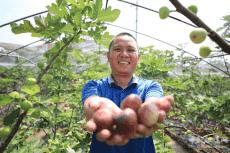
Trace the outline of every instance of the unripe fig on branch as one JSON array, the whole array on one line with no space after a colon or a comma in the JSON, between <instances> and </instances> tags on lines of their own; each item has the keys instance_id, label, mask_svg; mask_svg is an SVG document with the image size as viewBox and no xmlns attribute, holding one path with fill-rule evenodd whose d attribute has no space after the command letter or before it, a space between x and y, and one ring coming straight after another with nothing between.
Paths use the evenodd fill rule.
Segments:
<instances>
[{"instance_id":1,"label":"unripe fig on branch","mask_svg":"<svg viewBox=\"0 0 230 153\"><path fill-rule=\"evenodd\" d=\"M169 15L170 11L167 7L163 6L165 7L161 7L159 11L159 15L161 19L166 19Z\"/></svg>"},{"instance_id":2,"label":"unripe fig on branch","mask_svg":"<svg viewBox=\"0 0 230 153\"><path fill-rule=\"evenodd\" d=\"M37 62L37 66L39 69L43 69L44 67L44 63L40 62L38 64Z\"/></svg>"},{"instance_id":3,"label":"unripe fig on branch","mask_svg":"<svg viewBox=\"0 0 230 153\"><path fill-rule=\"evenodd\" d=\"M35 109L32 113L31 116L35 118L38 118L40 115L40 110L39 109Z\"/></svg>"},{"instance_id":4,"label":"unripe fig on branch","mask_svg":"<svg viewBox=\"0 0 230 153\"><path fill-rule=\"evenodd\" d=\"M32 108L32 103L30 101L26 100L24 101L20 104L22 109L25 111L30 110L28 109Z\"/></svg>"},{"instance_id":5,"label":"unripe fig on branch","mask_svg":"<svg viewBox=\"0 0 230 153\"><path fill-rule=\"evenodd\" d=\"M28 78L26 82L28 85L34 85L35 84L37 80L34 78Z\"/></svg>"},{"instance_id":6,"label":"unripe fig on branch","mask_svg":"<svg viewBox=\"0 0 230 153\"><path fill-rule=\"evenodd\" d=\"M189 10L195 14L197 13L198 9L196 5L191 5L188 7L188 11Z\"/></svg>"},{"instance_id":7,"label":"unripe fig on branch","mask_svg":"<svg viewBox=\"0 0 230 153\"><path fill-rule=\"evenodd\" d=\"M210 46L203 46L199 48L201 49L200 50L199 54L201 57L205 57L209 56L212 51L209 47Z\"/></svg>"},{"instance_id":8,"label":"unripe fig on branch","mask_svg":"<svg viewBox=\"0 0 230 153\"><path fill-rule=\"evenodd\" d=\"M190 33L190 38L193 43L197 44L202 43L205 39L207 35L207 31L203 28L197 28Z\"/></svg>"}]
</instances>

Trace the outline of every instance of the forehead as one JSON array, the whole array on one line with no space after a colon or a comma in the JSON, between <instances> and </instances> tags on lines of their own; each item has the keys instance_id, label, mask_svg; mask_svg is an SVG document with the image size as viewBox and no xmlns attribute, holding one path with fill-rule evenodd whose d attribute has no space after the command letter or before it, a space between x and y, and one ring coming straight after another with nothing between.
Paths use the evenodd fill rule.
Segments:
<instances>
[{"instance_id":1,"label":"forehead","mask_svg":"<svg viewBox=\"0 0 230 153\"><path fill-rule=\"evenodd\" d=\"M124 35L126 36L119 36L115 38L113 43L113 47L119 46L123 45L121 46L131 46L136 47L136 43L134 39L130 36Z\"/></svg>"}]
</instances>

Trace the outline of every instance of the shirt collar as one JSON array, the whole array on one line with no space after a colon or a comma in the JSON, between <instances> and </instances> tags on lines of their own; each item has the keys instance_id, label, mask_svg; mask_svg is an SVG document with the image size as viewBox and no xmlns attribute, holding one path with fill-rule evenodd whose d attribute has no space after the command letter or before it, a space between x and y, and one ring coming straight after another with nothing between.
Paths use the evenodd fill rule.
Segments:
<instances>
[{"instance_id":1,"label":"shirt collar","mask_svg":"<svg viewBox=\"0 0 230 153\"><path fill-rule=\"evenodd\" d=\"M114 80L112 76L112 72L109 77L108 82L110 86L113 84L119 85L114 81ZM134 73L133 72L133 77L131 81L131 84L138 84L138 80Z\"/></svg>"}]
</instances>

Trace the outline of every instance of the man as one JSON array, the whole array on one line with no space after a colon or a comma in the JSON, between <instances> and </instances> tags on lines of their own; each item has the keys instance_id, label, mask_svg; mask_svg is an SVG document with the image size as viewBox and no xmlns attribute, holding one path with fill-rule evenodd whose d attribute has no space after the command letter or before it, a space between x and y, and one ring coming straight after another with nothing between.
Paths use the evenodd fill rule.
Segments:
<instances>
[{"instance_id":1,"label":"man","mask_svg":"<svg viewBox=\"0 0 230 153\"><path fill-rule=\"evenodd\" d=\"M102 127L108 127L113 124L114 120L122 111L120 105L122 101L126 101L131 102L136 100L142 103L141 107L148 104L154 104L154 108L159 114L158 123L162 123L166 115L169 111L173 100L173 96L167 96L163 97L163 91L158 82L150 80L139 78L134 75L134 72L139 61L140 55L138 52L137 44L135 38L128 33L120 33L111 41L107 55L108 61L110 64L112 72L109 77L94 81L94 80L89 81L84 87L82 93L82 100L84 108L84 112L87 122L87 129L93 133L90 151L92 153L98 152L113 153L125 152L130 153L155 153L154 142L153 144L152 133L158 129L157 125L155 124L150 127L146 126L143 122L139 125L135 132L129 137L123 136L125 135L113 134L111 129ZM146 113L145 115L150 115Z\"/></svg>"}]
</instances>

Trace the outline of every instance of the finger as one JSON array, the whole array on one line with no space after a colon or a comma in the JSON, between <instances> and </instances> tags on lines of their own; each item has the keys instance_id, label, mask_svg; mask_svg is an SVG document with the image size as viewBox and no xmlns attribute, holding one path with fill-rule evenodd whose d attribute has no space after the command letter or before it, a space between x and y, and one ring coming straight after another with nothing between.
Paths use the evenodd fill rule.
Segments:
<instances>
[{"instance_id":1,"label":"finger","mask_svg":"<svg viewBox=\"0 0 230 153\"><path fill-rule=\"evenodd\" d=\"M137 112L137 110L141 107L142 103L142 101L140 97L138 95L134 94L132 94L128 95L122 102L121 105L121 109L130 108Z\"/></svg>"},{"instance_id":2,"label":"finger","mask_svg":"<svg viewBox=\"0 0 230 153\"><path fill-rule=\"evenodd\" d=\"M117 145L117 144L122 142L122 136L118 134L114 134L110 137L112 138L110 138L105 142L109 145L112 146Z\"/></svg>"},{"instance_id":3,"label":"finger","mask_svg":"<svg viewBox=\"0 0 230 153\"><path fill-rule=\"evenodd\" d=\"M148 137L151 136L152 130L143 124L139 124L138 128L137 132L138 131L139 134L140 132L140 135L144 135L144 137Z\"/></svg>"},{"instance_id":4,"label":"finger","mask_svg":"<svg viewBox=\"0 0 230 153\"><path fill-rule=\"evenodd\" d=\"M165 111L161 110L158 111L159 117L157 122L159 123L162 123L166 116L166 115Z\"/></svg>"},{"instance_id":5,"label":"finger","mask_svg":"<svg viewBox=\"0 0 230 153\"><path fill-rule=\"evenodd\" d=\"M127 144L130 140L130 139L126 137L122 139L124 140L122 142L117 144L119 146L123 146Z\"/></svg>"},{"instance_id":6,"label":"finger","mask_svg":"<svg viewBox=\"0 0 230 153\"><path fill-rule=\"evenodd\" d=\"M174 97L172 95L168 95L163 97L164 98L169 102L172 103L174 101Z\"/></svg>"},{"instance_id":7,"label":"finger","mask_svg":"<svg viewBox=\"0 0 230 153\"><path fill-rule=\"evenodd\" d=\"M171 103L166 100L162 98L163 99L159 99L159 101L154 102L154 103L157 107L159 110L163 110L167 113L170 111L171 107Z\"/></svg>"},{"instance_id":8,"label":"finger","mask_svg":"<svg viewBox=\"0 0 230 153\"><path fill-rule=\"evenodd\" d=\"M102 129L101 131L97 132L96 137L98 140L98 141L103 142L104 142L111 136L111 132L107 129Z\"/></svg>"},{"instance_id":9,"label":"finger","mask_svg":"<svg viewBox=\"0 0 230 153\"><path fill-rule=\"evenodd\" d=\"M95 96L92 96L88 97L85 101L84 105L84 109L85 113L87 113L91 114L97 110L98 108L99 110L100 104L100 103L98 99L99 98Z\"/></svg>"},{"instance_id":10,"label":"finger","mask_svg":"<svg viewBox=\"0 0 230 153\"><path fill-rule=\"evenodd\" d=\"M100 129L107 129L112 126L112 125L114 121L113 117L111 116L113 115L111 111L107 108L103 108L98 110L94 113L94 118L96 125L97 123L97 127L100 131Z\"/></svg>"},{"instance_id":11,"label":"finger","mask_svg":"<svg viewBox=\"0 0 230 153\"><path fill-rule=\"evenodd\" d=\"M88 121L86 125L86 126L88 130L88 131L93 132L97 129L97 126L93 119L92 119Z\"/></svg>"}]
</instances>

